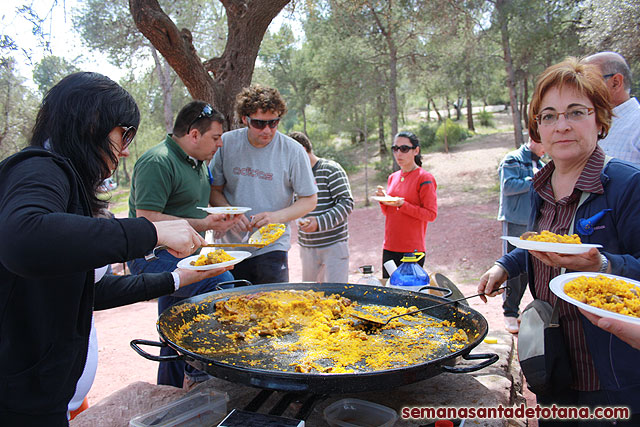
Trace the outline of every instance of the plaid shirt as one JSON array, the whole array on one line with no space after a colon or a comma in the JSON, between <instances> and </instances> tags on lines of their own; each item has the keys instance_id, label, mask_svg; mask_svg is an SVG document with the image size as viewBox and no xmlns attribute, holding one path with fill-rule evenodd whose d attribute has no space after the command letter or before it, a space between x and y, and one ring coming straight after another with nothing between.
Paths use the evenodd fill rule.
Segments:
<instances>
[{"instance_id":1,"label":"plaid shirt","mask_svg":"<svg viewBox=\"0 0 640 427\"><path fill-rule=\"evenodd\" d=\"M599 194L603 194L604 190L599 177L604 165L605 153L597 146L586 164L575 185L572 194L559 200L555 200L551 179L555 166L553 161L549 162L534 178L533 187L543 200L540 209L536 222L535 231L548 230L557 234L572 234L571 223L576 213L582 191ZM593 361L587 347L579 312L576 307L560 300L559 305L561 324L570 355L573 377L572 388L583 391L591 391L600 389L600 385ZM561 269L549 266L532 256L534 276L535 291L538 298L548 302L553 306L558 298L549 290L549 282L555 277L561 274Z\"/></svg>"},{"instance_id":2,"label":"plaid shirt","mask_svg":"<svg viewBox=\"0 0 640 427\"><path fill-rule=\"evenodd\" d=\"M613 108L614 117L607 137L599 141L599 145L607 155L639 165L640 165L640 104L636 98L632 97L629 100Z\"/></svg>"}]
</instances>

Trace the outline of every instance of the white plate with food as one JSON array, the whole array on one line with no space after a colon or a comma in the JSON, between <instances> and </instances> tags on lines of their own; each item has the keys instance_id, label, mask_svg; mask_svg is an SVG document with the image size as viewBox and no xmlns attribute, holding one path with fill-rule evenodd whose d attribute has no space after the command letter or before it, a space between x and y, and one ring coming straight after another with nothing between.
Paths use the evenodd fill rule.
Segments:
<instances>
[{"instance_id":1,"label":"white plate with food","mask_svg":"<svg viewBox=\"0 0 640 427\"><path fill-rule=\"evenodd\" d=\"M372 196L372 199L379 202L394 202L404 200L404 198L403 197L399 197L384 195L386 196Z\"/></svg>"},{"instance_id":2,"label":"white plate with food","mask_svg":"<svg viewBox=\"0 0 640 427\"><path fill-rule=\"evenodd\" d=\"M616 275L593 272L575 272L560 275L551 280L550 285L551 291L560 298L567 302L598 316L618 319L626 322L640 325L640 317L636 317L618 312L609 310L601 307L612 307L607 304L614 305L619 308L621 303L625 306L625 301L628 301L628 297L634 300L640 297L640 282ZM579 286L580 288L585 287L584 302L570 295L579 296L574 293L577 286L573 284L567 287L568 283L579 278L585 278L590 281L588 287L584 286L585 284ZM629 288L630 292L620 292L614 293L615 289L611 289L616 285L612 285L616 279L624 282L628 285L620 285L621 289ZM605 280L597 280L596 276L604 276ZM586 302L589 301L599 306L592 305ZM640 316L640 312L636 313Z\"/></svg>"},{"instance_id":3,"label":"white plate with food","mask_svg":"<svg viewBox=\"0 0 640 427\"><path fill-rule=\"evenodd\" d=\"M222 206L220 207L199 207L197 208L205 211L210 214L232 214L230 215L239 214L244 214L252 209L248 207L240 207Z\"/></svg>"},{"instance_id":4,"label":"white plate with food","mask_svg":"<svg viewBox=\"0 0 640 427\"><path fill-rule=\"evenodd\" d=\"M282 236L286 230L286 225L279 223L273 223L261 227L250 236L248 243L255 244L261 244L268 245L274 242Z\"/></svg>"},{"instance_id":5,"label":"white plate with food","mask_svg":"<svg viewBox=\"0 0 640 427\"><path fill-rule=\"evenodd\" d=\"M563 243L548 242L529 240L523 240L518 237L506 236L501 236L502 239L507 241L518 248L543 252L553 252L563 254L579 254L587 252L592 248L600 248L603 246L599 244L585 244Z\"/></svg>"},{"instance_id":6,"label":"white plate with food","mask_svg":"<svg viewBox=\"0 0 640 427\"><path fill-rule=\"evenodd\" d=\"M225 251L225 253L234 259L211 264L199 265L194 265L197 260L202 256L206 257L209 254L195 255L185 258L178 262L177 267L190 270L197 270L199 271L208 270L230 266L238 263L251 256L251 252L241 251Z\"/></svg>"}]
</instances>

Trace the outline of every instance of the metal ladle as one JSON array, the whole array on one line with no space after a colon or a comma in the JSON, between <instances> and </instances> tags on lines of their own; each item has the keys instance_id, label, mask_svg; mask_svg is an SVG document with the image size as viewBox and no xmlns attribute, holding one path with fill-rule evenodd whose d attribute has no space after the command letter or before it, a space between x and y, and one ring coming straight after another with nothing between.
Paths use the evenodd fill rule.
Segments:
<instances>
[{"instance_id":1,"label":"metal ladle","mask_svg":"<svg viewBox=\"0 0 640 427\"><path fill-rule=\"evenodd\" d=\"M374 328L381 328L387 325L392 320L400 317L407 316L415 314L429 310L435 308L440 307L451 304L461 301L480 296L485 295L485 293L480 293L478 294L449 301L420 309L402 314L396 315L389 317L386 321L382 319L378 319L366 317L355 313L348 313L352 316L360 320L368 326ZM503 286L494 290L492 293L502 290L507 290L508 294L510 290L507 286Z\"/></svg>"}]
</instances>

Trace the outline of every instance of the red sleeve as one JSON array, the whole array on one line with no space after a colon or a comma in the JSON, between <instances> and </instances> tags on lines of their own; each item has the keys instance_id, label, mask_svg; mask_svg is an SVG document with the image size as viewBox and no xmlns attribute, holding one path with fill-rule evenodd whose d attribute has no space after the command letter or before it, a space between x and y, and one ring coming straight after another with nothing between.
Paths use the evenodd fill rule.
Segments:
<instances>
[{"instance_id":1,"label":"red sleeve","mask_svg":"<svg viewBox=\"0 0 640 427\"><path fill-rule=\"evenodd\" d=\"M437 216L437 185L434 177L430 173L425 173L423 178L417 183L421 206L414 205L406 201L398 210L403 213L422 221L431 222L435 220Z\"/></svg>"}]
</instances>

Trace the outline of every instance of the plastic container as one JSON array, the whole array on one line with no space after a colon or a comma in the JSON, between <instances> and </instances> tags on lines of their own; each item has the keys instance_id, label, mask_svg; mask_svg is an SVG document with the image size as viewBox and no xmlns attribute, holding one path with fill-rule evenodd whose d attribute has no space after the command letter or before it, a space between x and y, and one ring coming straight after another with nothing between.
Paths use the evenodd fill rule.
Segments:
<instances>
[{"instance_id":1,"label":"plastic container","mask_svg":"<svg viewBox=\"0 0 640 427\"><path fill-rule=\"evenodd\" d=\"M417 292L423 287L429 285L430 279L427 273L418 263L419 260L423 258L425 254L422 252L416 252L412 253L406 253L402 259L402 263L394 272L390 277L388 286Z\"/></svg>"},{"instance_id":2,"label":"plastic container","mask_svg":"<svg viewBox=\"0 0 640 427\"><path fill-rule=\"evenodd\" d=\"M165 405L146 414L139 415L130 420L129 427L145 427L149 426L160 427L172 427L176 426L185 427L196 427L217 425L227 414L227 402L228 398L226 393L213 392L201 392Z\"/></svg>"},{"instance_id":3,"label":"plastic container","mask_svg":"<svg viewBox=\"0 0 640 427\"><path fill-rule=\"evenodd\" d=\"M389 427L394 425L398 417L396 411L385 406L363 400L346 398L335 402L324 409L324 417L328 424L332 427Z\"/></svg>"},{"instance_id":4,"label":"plastic container","mask_svg":"<svg viewBox=\"0 0 640 427\"><path fill-rule=\"evenodd\" d=\"M357 284L361 284L377 286L383 286L379 279L372 273L374 273L373 266L369 265L365 265L358 268L362 271L362 276L357 280Z\"/></svg>"}]
</instances>

